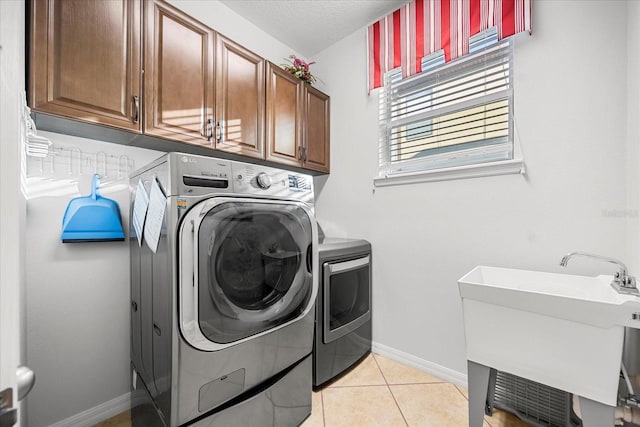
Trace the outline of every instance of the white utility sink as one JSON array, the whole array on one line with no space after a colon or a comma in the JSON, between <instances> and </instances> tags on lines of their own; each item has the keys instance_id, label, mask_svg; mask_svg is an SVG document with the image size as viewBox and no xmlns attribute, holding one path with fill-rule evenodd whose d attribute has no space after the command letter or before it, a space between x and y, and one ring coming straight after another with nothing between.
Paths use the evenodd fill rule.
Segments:
<instances>
[{"instance_id":1,"label":"white utility sink","mask_svg":"<svg viewBox=\"0 0 640 427\"><path fill-rule=\"evenodd\" d=\"M459 280L458 284L462 302L468 360L582 396L607 405L616 406L625 326L640 328L640 300L638 296L620 294L611 287L612 276L593 277L478 266Z\"/></svg>"}]
</instances>

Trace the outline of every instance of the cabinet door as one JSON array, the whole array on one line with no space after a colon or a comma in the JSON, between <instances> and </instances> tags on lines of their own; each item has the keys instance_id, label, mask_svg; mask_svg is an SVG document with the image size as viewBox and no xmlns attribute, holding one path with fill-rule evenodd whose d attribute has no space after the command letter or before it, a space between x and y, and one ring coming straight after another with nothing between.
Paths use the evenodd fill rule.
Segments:
<instances>
[{"instance_id":1,"label":"cabinet door","mask_svg":"<svg viewBox=\"0 0 640 427\"><path fill-rule=\"evenodd\" d=\"M141 43L140 24L141 5L139 0L89 1L82 0L33 0L31 4L29 99L32 109L39 111L140 132L141 122L139 109L141 93Z\"/></svg>"},{"instance_id":2,"label":"cabinet door","mask_svg":"<svg viewBox=\"0 0 640 427\"><path fill-rule=\"evenodd\" d=\"M212 146L214 89L213 65L214 57L214 31L175 8L162 1L156 0L146 0L145 35L145 112L144 133L197 145Z\"/></svg>"},{"instance_id":3,"label":"cabinet door","mask_svg":"<svg viewBox=\"0 0 640 427\"><path fill-rule=\"evenodd\" d=\"M301 166L302 124L302 101L303 83L298 79L274 64L267 63L266 120L266 144L267 148L266 159L280 163L295 166Z\"/></svg>"},{"instance_id":4,"label":"cabinet door","mask_svg":"<svg viewBox=\"0 0 640 427\"><path fill-rule=\"evenodd\" d=\"M305 86L305 114L304 139L303 168L329 173L330 168L330 121L329 96L309 86Z\"/></svg>"},{"instance_id":5,"label":"cabinet door","mask_svg":"<svg viewBox=\"0 0 640 427\"><path fill-rule=\"evenodd\" d=\"M265 101L264 60L260 57L221 35L217 35L216 50L216 116L216 142L215 147L220 150L257 158L264 158L264 105Z\"/></svg>"}]
</instances>

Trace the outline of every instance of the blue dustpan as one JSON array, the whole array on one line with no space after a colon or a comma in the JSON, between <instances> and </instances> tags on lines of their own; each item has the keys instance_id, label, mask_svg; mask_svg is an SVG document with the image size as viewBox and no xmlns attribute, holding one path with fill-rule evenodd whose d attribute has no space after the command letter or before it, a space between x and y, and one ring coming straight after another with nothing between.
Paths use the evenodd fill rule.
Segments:
<instances>
[{"instance_id":1,"label":"blue dustpan","mask_svg":"<svg viewBox=\"0 0 640 427\"><path fill-rule=\"evenodd\" d=\"M88 196L76 197L69 202L62 221L62 233L61 238L63 243L77 242L122 241L125 237L122 226L121 218L118 204L113 200L102 197L98 194L99 175L94 173L92 181L92 193Z\"/></svg>"}]
</instances>

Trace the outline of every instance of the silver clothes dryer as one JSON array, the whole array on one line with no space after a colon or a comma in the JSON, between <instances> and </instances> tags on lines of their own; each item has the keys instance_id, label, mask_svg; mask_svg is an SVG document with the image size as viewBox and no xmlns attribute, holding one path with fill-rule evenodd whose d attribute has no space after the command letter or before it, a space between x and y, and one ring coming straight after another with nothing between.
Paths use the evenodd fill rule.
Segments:
<instances>
[{"instance_id":1,"label":"silver clothes dryer","mask_svg":"<svg viewBox=\"0 0 640 427\"><path fill-rule=\"evenodd\" d=\"M317 227L313 214L313 184L310 176L257 165L171 152L131 176L130 182L132 197L132 228L130 233L131 263L131 318L132 422L133 426L228 426L292 426L300 424L311 412L311 356L314 327L314 304L319 283L311 268L318 263ZM141 212L134 211L148 200L147 215L140 227ZM164 213L157 207L166 201Z\"/></svg>"}]
</instances>

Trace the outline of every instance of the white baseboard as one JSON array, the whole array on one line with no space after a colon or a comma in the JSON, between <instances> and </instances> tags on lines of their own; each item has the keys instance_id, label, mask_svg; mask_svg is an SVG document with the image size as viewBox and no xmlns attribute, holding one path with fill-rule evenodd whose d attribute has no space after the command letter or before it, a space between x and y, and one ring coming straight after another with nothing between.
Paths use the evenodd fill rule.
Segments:
<instances>
[{"instance_id":1,"label":"white baseboard","mask_svg":"<svg viewBox=\"0 0 640 427\"><path fill-rule=\"evenodd\" d=\"M425 372L435 376L453 384L467 388L467 375L465 374L428 361L415 356L373 341L371 350L375 353Z\"/></svg>"},{"instance_id":2,"label":"white baseboard","mask_svg":"<svg viewBox=\"0 0 640 427\"><path fill-rule=\"evenodd\" d=\"M90 427L130 409L131 399L130 393L126 393L111 400L96 406L51 425L50 427Z\"/></svg>"}]
</instances>

